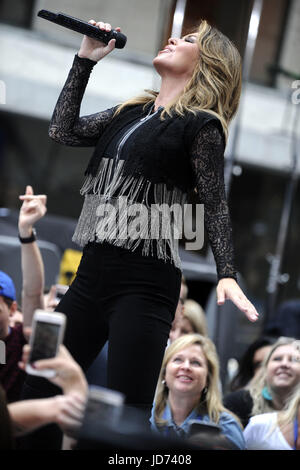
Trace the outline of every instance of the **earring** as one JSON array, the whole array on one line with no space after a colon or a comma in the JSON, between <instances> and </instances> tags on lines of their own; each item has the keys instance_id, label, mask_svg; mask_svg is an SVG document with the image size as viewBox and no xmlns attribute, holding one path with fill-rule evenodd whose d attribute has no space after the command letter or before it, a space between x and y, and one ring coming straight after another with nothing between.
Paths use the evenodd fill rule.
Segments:
<instances>
[{"instance_id":1,"label":"earring","mask_svg":"<svg viewBox=\"0 0 300 470\"><path fill-rule=\"evenodd\" d=\"M268 401L272 401L272 396L268 388L266 387L268 386L265 386L262 391L262 395L264 399L265 398Z\"/></svg>"},{"instance_id":2,"label":"earring","mask_svg":"<svg viewBox=\"0 0 300 470\"><path fill-rule=\"evenodd\" d=\"M161 383L162 383L163 386L165 391L169 390L168 389L168 387L165 379L163 379Z\"/></svg>"}]
</instances>

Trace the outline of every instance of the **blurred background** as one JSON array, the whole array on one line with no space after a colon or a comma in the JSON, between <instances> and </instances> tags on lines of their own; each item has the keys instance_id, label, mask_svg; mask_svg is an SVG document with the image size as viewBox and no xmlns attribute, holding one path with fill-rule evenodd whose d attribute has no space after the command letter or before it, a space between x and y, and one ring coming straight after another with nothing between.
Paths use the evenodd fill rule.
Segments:
<instances>
[{"instance_id":1,"label":"blurred background","mask_svg":"<svg viewBox=\"0 0 300 470\"><path fill-rule=\"evenodd\" d=\"M19 251L16 226L19 206L18 196L23 193L27 184L32 185L35 192L48 194L48 214L38 229L46 266L47 284L58 281L68 284L72 278L78 258L78 248L72 244L71 237L82 203L79 192L83 179L83 174L92 149L63 147L48 138L49 119L83 36L37 17L39 9L60 11L84 20L102 20L122 29L129 39L124 49L115 51L93 70L82 104L81 115L94 113L117 104L147 88L158 89L160 79L152 66L153 58L171 35L179 36L196 27L201 19L206 19L234 41L244 60L244 82L240 111L231 126L231 133L226 152L226 183L233 225L237 265L241 284L261 314L259 322L252 325L231 305L216 309L214 289L216 282L215 268L207 245L200 253L182 251L183 267L189 290L189 296L201 303L207 314L210 334L215 341L222 357L222 366L225 371L229 358L239 357L249 343L267 327L277 321L278 310L287 300L300 299L299 238L300 229L299 164L299 116L300 80L300 0L114 0L0 0L0 264L0 268L12 274L20 290L18 261Z\"/></svg>"}]
</instances>

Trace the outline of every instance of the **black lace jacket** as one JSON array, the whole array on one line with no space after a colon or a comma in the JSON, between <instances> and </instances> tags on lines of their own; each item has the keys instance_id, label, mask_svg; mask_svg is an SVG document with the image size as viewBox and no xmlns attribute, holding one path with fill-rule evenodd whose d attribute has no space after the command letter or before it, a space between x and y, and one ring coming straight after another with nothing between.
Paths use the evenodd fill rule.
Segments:
<instances>
[{"instance_id":1,"label":"black lace jacket","mask_svg":"<svg viewBox=\"0 0 300 470\"><path fill-rule=\"evenodd\" d=\"M236 274L232 236L232 229L225 191L224 178L224 142L220 131L212 121L205 125L199 132L191 148L190 159L196 180L196 184L199 201L204 204L205 227L216 263L218 276L219 279L229 277L236 279ZM59 143L71 146L95 146L101 134L111 120L116 108L114 107L105 111L86 116L79 117L81 103L93 66L97 63L87 59L81 59L76 55L67 79L54 110L49 129L49 136Z\"/></svg>"}]
</instances>

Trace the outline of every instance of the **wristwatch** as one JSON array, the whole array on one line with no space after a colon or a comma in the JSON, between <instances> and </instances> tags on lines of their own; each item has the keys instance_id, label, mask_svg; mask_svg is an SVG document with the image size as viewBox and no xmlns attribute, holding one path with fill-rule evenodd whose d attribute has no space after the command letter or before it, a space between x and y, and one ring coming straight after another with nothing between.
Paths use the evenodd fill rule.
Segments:
<instances>
[{"instance_id":1,"label":"wristwatch","mask_svg":"<svg viewBox=\"0 0 300 470\"><path fill-rule=\"evenodd\" d=\"M20 242L23 244L34 243L32 242L36 241L36 231L33 227L32 229L32 234L28 237L21 237L19 233L19 236L18 234Z\"/></svg>"}]
</instances>

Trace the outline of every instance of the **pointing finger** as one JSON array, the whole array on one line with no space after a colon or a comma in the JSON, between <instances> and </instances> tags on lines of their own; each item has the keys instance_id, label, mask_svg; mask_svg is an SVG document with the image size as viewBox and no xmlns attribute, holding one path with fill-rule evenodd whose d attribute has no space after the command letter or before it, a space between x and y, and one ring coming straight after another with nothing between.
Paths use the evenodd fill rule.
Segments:
<instances>
[{"instance_id":1,"label":"pointing finger","mask_svg":"<svg viewBox=\"0 0 300 470\"><path fill-rule=\"evenodd\" d=\"M28 185L26 187L26 194L29 195L33 195L34 193L33 194L33 190L32 186Z\"/></svg>"}]
</instances>

